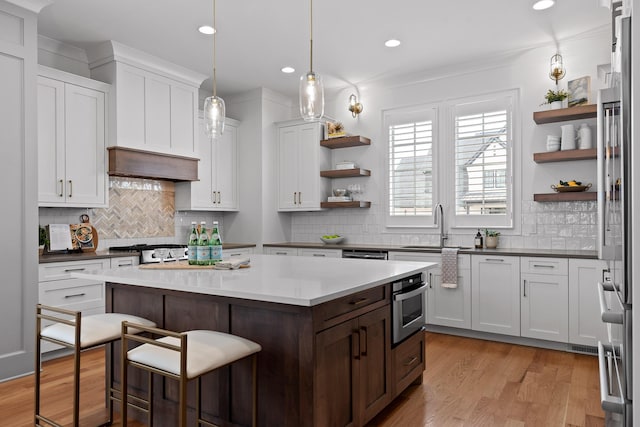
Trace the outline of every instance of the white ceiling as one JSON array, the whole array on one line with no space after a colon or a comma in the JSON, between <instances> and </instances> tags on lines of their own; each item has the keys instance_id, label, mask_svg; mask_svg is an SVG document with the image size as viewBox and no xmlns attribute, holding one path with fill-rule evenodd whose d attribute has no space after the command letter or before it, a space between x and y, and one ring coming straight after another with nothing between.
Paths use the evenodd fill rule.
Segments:
<instances>
[{"instance_id":1,"label":"white ceiling","mask_svg":"<svg viewBox=\"0 0 640 427\"><path fill-rule=\"evenodd\" d=\"M327 88L343 87L350 83L359 85L375 79L413 73L423 70L437 71L546 44L610 25L608 9L599 6L600 0L557 0L556 7L543 11L533 11L529 0L396 0L392 2L379 0L315 0L314 5L314 70L323 76ZM212 24L213 0L55 0L40 13L39 34L85 49L107 40L114 40L207 75L212 76L213 39L196 31L201 24ZM309 2L305 0L217 0L217 92L223 96L259 87L266 87L291 96L297 95L299 77L309 69ZM402 41L402 45L394 49L384 47L383 42L391 37ZM284 65L294 66L295 73L287 75L280 71ZM204 85L211 88L211 78Z\"/></svg>"}]
</instances>

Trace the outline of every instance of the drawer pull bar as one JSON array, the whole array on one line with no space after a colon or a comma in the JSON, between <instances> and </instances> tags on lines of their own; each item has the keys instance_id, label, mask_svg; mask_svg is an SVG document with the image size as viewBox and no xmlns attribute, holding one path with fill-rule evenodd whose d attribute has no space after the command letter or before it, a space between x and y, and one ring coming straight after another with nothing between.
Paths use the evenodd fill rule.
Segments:
<instances>
[{"instance_id":1,"label":"drawer pull bar","mask_svg":"<svg viewBox=\"0 0 640 427\"><path fill-rule=\"evenodd\" d=\"M504 262L504 259L496 258L486 258L485 261L490 262Z\"/></svg>"},{"instance_id":2,"label":"drawer pull bar","mask_svg":"<svg viewBox=\"0 0 640 427\"><path fill-rule=\"evenodd\" d=\"M532 266L535 268L541 267L544 268L555 268L555 266L553 265L536 264L535 264Z\"/></svg>"},{"instance_id":3,"label":"drawer pull bar","mask_svg":"<svg viewBox=\"0 0 640 427\"><path fill-rule=\"evenodd\" d=\"M312 255L315 257L323 257L327 256L325 254L315 253Z\"/></svg>"},{"instance_id":4,"label":"drawer pull bar","mask_svg":"<svg viewBox=\"0 0 640 427\"><path fill-rule=\"evenodd\" d=\"M76 294L66 295L64 297L65 299L78 297L82 297L86 295L86 293L80 293Z\"/></svg>"},{"instance_id":5,"label":"drawer pull bar","mask_svg":"<svg viewBox=\"0 0 640 427\"><path fill-rule=\"evenodd\" d=\"M287 255L287 252L275 252L276 255Z\"/></svg>"},{"instance_id":6,"label":"drawer pull bar","mask_svg":"<svg viewBox=\"0 0 640 427\"><path fill-rule=\"evenodd\" d=\"M79 271L83 271L86 269L84 268L68 268L70 269L65 269L64 272L70 272Z\"/></svg>"},{"instance_id":7,"label":"drawer pull bar","mask_svg":"<svg viewBox=\"0 0 640 427\"><path fill-rule=\"evenodd\" d=\"M368 298L361 298L359 299L354 301L350 301L349 304L352 305L357 306L355 305L360 305L368 301Z\"/></svg>"},{"instance_id":8,"label":"drawer pull bar","mask_svg":"<svg viewBox=\"0 0 640 427\"><path fill-rule=\"evenodd\" d=\"M418 357L414 356L408 361L404 363L404 366L409 366L416 362L418 359Z\"/></svg>"},{"instance_id":9,"label":"drawer pull bar","mask_svg":"<svg viewBox=\"0 0 640 427\"><path fill-rule=\"evenodd\" d=\"M119 262L117 266L119 267L128 266L132 266L133 264L132 260L127 262Z\"/></svg>"}]
</instances>

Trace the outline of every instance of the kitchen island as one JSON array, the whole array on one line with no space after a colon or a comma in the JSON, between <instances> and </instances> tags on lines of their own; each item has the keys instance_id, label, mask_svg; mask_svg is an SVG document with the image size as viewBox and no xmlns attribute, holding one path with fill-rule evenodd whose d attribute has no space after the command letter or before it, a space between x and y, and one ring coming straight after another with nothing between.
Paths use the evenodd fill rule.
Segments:
<instances>
[{"instance_id":1,"label":"kitchen island","mask_svg":"<svg viewBox=\"0 0 640 427\"><path fill-rule=\"evenodd\" d=\"M251 255L251 268L230 271L208 270L159 270L134 267L78 273L76 277L97 279L107 281L107 311L128 313L154 320L160 327L172 330L209 329L232 333L255 341L263 347L258 359L258 418L260 426L362 426L389 404L410 382L421 381L424 368L424 338L419 332L392 349L391 342L391 282L436 267L435 263L333 259ZM250 425L250 362L241 362L203 377L203 410L206 418L217 424L239 426ZM154 383L155 425L173 425L178 390L176 382L158 379ZM130 375L131 393L146 393L146 375L136 371ZM120 371L118 364L119 344L113 344L110 353L117 379ZM191 387L190 398L195 394Z\"/></svg>"}]
</instances>

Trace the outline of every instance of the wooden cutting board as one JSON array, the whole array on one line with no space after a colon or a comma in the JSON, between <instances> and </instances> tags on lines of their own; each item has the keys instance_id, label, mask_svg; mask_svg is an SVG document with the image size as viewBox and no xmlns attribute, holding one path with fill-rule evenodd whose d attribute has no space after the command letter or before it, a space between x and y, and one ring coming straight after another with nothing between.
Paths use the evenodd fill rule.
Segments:
<instances>
[{"instance_id":1,"label":"wooden cutting board","mask_svg":"<svg viewBox=\"0 0 640 427\"><path fill-rule=\"evenodd\" d=\"M138 266L141 269L170 270L213 270L215 265L208 265L204 266L200 265L190 265L186 259L178 261L163 263L143 264ZM239 268L248 268L251 266L247 265L246 266L242 266Z\"/></svg>"}]
</instances>

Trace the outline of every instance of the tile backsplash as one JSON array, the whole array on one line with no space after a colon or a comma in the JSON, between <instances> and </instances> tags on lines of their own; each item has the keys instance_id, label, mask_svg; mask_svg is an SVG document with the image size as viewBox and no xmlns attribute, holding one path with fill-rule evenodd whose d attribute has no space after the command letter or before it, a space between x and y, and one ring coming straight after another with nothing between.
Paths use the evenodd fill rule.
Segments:
<instances>
[{"instance_id":1,"label":"tile backsplash","mask_svg":"<svg viewBox=\"0 0 640 427\"><path fill-rule=\"evenodd\" d=\"M595 201L542 203L530 201L523 201L521 207L521 227L519 235L509 230L501 230L499 247L511 248L595 250L597 230L597 205ZM378 206L372 206L370 210L336 209L328 211L297 213L292 217L292 241L301 242L319 242L319 237L325 234L338 234L346 236L346 243L404 245L436 245L440 242L437 230L430 228L423 231L408 233L387 230L384 224L384 211ZM472 246L476 230L467 229L449 230L448 245Z\"/></svg>"},{"instance_id":2,"label":"tile backsplash","mask_svg":"<svg viewBox=\"0 0 640 427\"><path fill-rule=\"evenodd\" d=\"M109 183L109 208L39 208L39 225L55 223L79 223L81 214L89 214L91 222L99 232L99 250L105 250L112 246L119 246L137 244L186 243L191 221L205 221L210 228L214 219L220 223L221 231L224 235L223 217L221 213L215 212L175 211L175 187L172 181L111 177Z\"/></svg>"}]
</instances>

